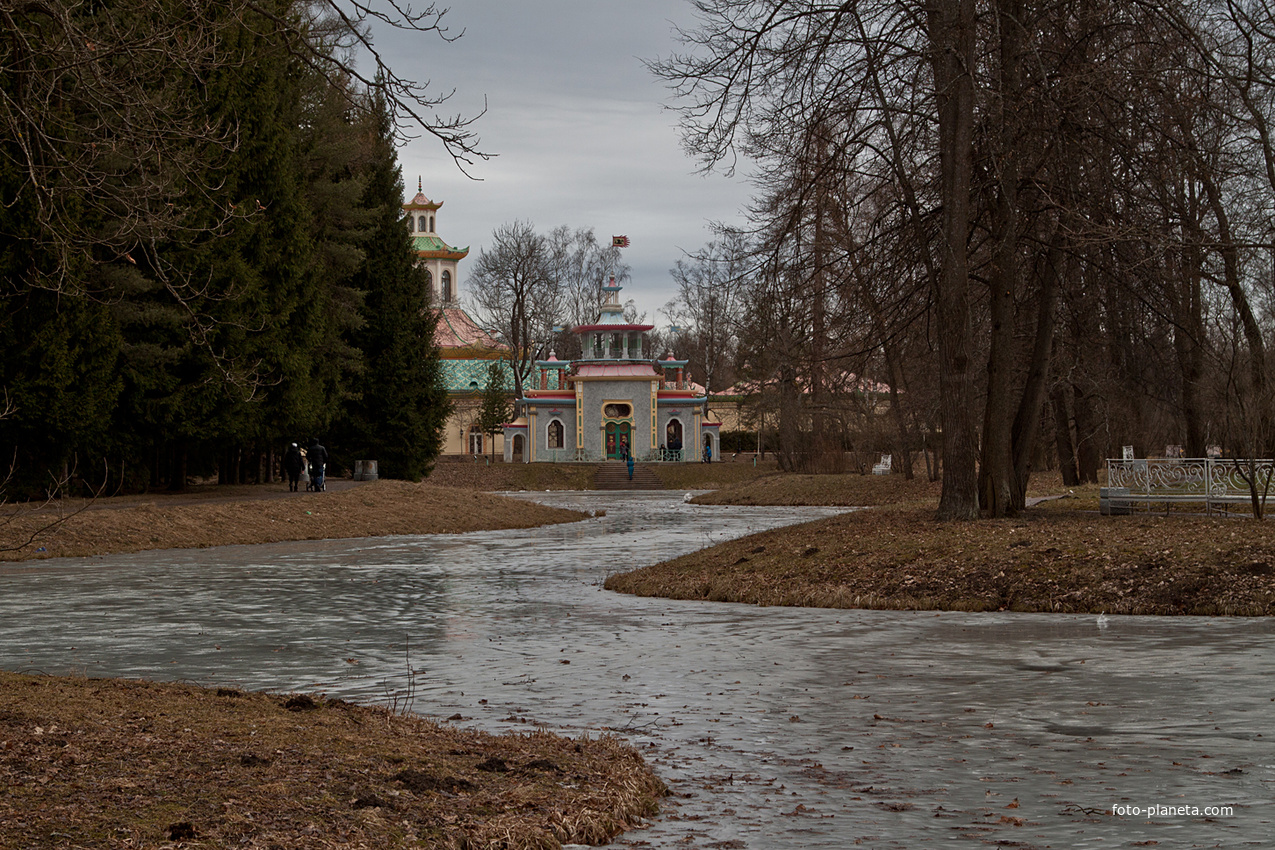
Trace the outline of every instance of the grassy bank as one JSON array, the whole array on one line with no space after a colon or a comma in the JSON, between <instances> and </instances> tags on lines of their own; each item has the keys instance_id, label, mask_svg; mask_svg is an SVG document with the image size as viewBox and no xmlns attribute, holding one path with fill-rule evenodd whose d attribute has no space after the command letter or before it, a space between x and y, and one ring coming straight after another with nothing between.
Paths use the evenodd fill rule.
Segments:
<instances>
[{"instance_id":1,"label":"grassy bank","mask_svg":"<svg viewBox=\"0 0 1275 850\"><path fill-rule=\"evenodd\" d=\"M865 506L937 503L941 484L917 477L910 481L899 475L862 475L858 474L824 475L784 474L772 469L762 474L695 497L693 503L710 505Z\"/></svg>"},{"instance_id":2,"label":"grassy bank","mask_svg":"<svg viewBox=\"0 0 1275 850\"><path fill-rule=\"evenodd\" d=\"M594 488L594 475L599 465L592 463L568 463L560 464L538 463L507 463L480 458L460 461L446 460L438 463L427 482L434 485L491 491L589 490ZM775 460L763 460L754 465L751 460L709 464L695 463L658 463L649 465L667 489L684 490L703 490L730 487L778 474Z\"/></svg>"},{"instance_id":3,"label":"grassy bank","mask_svg":"<svg viewBox=\"0 0 1275 850\"><path fill-rule=\"evenodd\" d=\"M408 534L456 533L476 530L522 528L581 520L583 514L475 491L395 481L377 481L334 492L289 494L281 484L236 488L234 499L221 496L214 489L200 498L163 494L102 500L88 505L70 500L35 510L13 506L0 522L0 560L20 560L64 556L84 556L158 549Z\"/></svg>"},{"instance_id":4,"label":"grassy bank","mask_svg":"<svg viewBox=\"0 0 1275 850\"><path fill-rule=\"evenodd\" d=\"M545 464L507 463L480 457L476 462L472 459L439 461L427 481L431 485L490 491L506 491L583 490L592 489L596 464Z\"/></svg>"},{"instance_id":5,"label":"grassy bank","mask_svg":"<svg viewBox=\"0 0 1275 850\"><path fill-rule=\"evenodd\" d=\"M0 848L185 846L211 848L347 848L442 847L558 848L561 843L602 843L654 812L665 788L632 749L610 737L570 740L541 732L496 736L338 701L132 681L28 676L0 672L0 831Z\"/></svg>"},{"instance_id":6,"label":"grassy bank","mask_svg":"<svg viewBox=\"0 0 1275 850\"><path fill-rule=\"evenodd\" d=\"M1235 615L1262 616L1275 614L1275 524L1245 518L1207 517L1185 513L1104 517L1097 515L1097 487L1075 488L1074 494L1046 476L1039 479L1034 495L1065 495L1030 508L1020 518L944 524L933 519L938 490L927 482L904 482L900 476L792 476L764 480L698 497L700 503L877 505L871 509L758 534L609 579L607 589L647 596L813 607L1093 613Z\"/></svg>"}]
</instances>

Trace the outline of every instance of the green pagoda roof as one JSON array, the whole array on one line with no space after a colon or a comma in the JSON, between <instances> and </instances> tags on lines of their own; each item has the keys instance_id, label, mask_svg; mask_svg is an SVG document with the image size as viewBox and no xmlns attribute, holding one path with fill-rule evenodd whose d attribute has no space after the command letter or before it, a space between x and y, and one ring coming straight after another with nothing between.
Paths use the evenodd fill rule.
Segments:
<instances>
[{"instance_id":1,"label":"green pagoda roof","mask_svg":"<svg viewBox=\"0 0 1275 850\"><path fill-rule=\"evenodd\" d=\"M468 393L482 393L486 388L490 366L494 361L490 359L442 359L440 363L446 388L449 393L463 394ZM511 394L515 391L512 374L506 365L504 372L504 389Z\"/></svg>"},{"instance_id":2,"label":"green pagoda roof","mask_svg":"<svg viewBox=\"0 0 1275 850\"><path fill-rule=\"evenodd\" d=\"M426 235L412 237L414 252L434 252L456 254L463 257L469 252L469 248L457 248L447 245L439 236Z\"/></svg>"}]
</instances>

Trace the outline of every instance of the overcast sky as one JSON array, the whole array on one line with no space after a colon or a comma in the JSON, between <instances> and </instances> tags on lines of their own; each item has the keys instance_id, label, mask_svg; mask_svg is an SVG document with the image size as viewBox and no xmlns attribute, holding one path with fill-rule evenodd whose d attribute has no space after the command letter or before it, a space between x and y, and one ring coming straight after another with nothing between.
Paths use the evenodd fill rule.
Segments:
<instances>
[{"instance_id":1,"label":"overcast sky","mask_svg":"<svg viewBox=\"0 0 1275 850\"><path fill-rule=\"evenodd\" d=\"M438 215L438 233L447 243L472 250L460 266L463 294L468 288L468 269L498 226L516 219L531 221L542 234L561 224L593 228L600 241L627 234L633 244L623 252L634 277L621 296L634 299L649 321L664 326L668 321L659 311L674 292L669 270L684 251L694 251L711 239L710 221L739 224L750 193L746 179L699 174L699 163L683 153L667 89L643 66L643 60L663 58L678 49L672 25L692 26L692 7L684 0L454 0L444 20L454 34L464 30L464 36L450 45L433 36L380 34L377 41L390 65L404 77L431 81L432 88L457 90L448 110L469 115L488 109L475 126L483 150L499 155L470 169L481 182L465 178L436 142L422 136L399 151L408 197L415 194L419 174L427 197L445 203Z\"/></svg>"}]
</instances>

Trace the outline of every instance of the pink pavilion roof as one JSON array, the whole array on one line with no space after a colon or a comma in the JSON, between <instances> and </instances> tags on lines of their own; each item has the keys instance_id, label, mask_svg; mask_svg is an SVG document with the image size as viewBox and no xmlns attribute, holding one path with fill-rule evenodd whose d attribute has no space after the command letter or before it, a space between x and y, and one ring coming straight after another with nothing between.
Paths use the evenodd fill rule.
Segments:
<instances>
[{"instance_id":1,"label":"pink pavilion roof","mask_svg":"<svg viewBox=\"0 0 1275 850\"><path fill-rule=\"evenodd\" d=\"M474 348L502 349L502 345L486 331L477 325L464 309L453 307L439 309L440 316L435 333L435 344L441 349Z\"/></svg>"},{"instance_id":2,"label":"pink pavilion roof","mask_svg":"<svg viewBox=\"0 0 1275 850\"><path fill-rule=\"evenodd\" d=\"M585 362L579 366L576 376L581 378L608 377L618 378L631 377L656 378L657 376L649 363L618 363L612 364L592 362Z\"/></svg>"}]
</instances>

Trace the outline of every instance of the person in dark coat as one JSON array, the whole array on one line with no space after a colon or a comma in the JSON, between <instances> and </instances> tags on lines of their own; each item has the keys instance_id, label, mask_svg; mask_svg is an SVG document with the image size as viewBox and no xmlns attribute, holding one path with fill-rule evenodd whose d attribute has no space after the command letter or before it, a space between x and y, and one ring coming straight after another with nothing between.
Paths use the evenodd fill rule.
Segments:
<instances>
[{"instance_id":1,"label":"person in dark coat","mask_svg":"<svg viewBox=\"0 0 1275 850\"><path fill-rule=\"evenodd\" d=\"M283 466L288 479L290 492L297 492L301 473L304 467L304 460L297 443L293 442L287 450L283 459Z\"/></svg>"},{"instance_id":2,"label":"person in dark coat","mask_svg":"<svg viewBox=\"0 0 1275 850\"><path fill-rule=\"evenodd\" d=\"M317 438L313 438L307 451L307 455L310 467L312 489L317 492L322 492L325 488L325 468L328 458L328 454Z\"/></svg>"},{"instance_id":3,"label":"person in dark coat","mask_svg":"<svg viewBox=\"0 0 1275 850\"><path fill-rule=\"evenodd\" d=\"M629 454L626 459L628 478L631 482L633 478L635 464L633 456Z\"/></svg>"}]
</instances>

